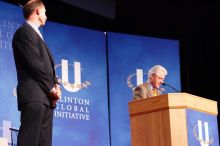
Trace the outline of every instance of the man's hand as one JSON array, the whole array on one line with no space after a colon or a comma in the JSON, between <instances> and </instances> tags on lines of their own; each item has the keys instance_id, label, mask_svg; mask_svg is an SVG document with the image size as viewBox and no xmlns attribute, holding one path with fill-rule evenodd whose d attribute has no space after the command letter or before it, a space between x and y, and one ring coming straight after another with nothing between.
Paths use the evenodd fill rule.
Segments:
<instances>
[{"instance_id":1,"label":"man's hand","mask_svg":"<svg viewBox=\"0 0 220 146\"><path fill-rule=\"evenodd\" d=\"M49 96L51 101L51 105L54 109L56 106L56 102L60 99L62 91L61 90L60 86L57 84L55 84L51 90L50 89Z\"/></svg>"},{"instance_id":2,"label":"man's hand","mask_svg":"<svg viewBox=\"0 0 220 146\"><path fill-rule=\"evenodd\" d=\"M62 91L61 90L60 85L56 84L54 85L56 86L54 86L56 90L56 94L58 97L60 99Z\"/></svg>"}]
</instances>

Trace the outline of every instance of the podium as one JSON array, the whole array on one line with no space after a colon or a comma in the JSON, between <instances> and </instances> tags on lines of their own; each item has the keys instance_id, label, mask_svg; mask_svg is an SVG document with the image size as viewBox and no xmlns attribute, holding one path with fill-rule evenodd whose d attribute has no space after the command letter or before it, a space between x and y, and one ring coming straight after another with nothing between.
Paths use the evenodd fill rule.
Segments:
<instances>
[{"instance_id":1,"label":"podium","mask_svg":"<svg viewBox=\"0 0 220 146\"><path fill-rule=\"evenodd\" d=\"M193 95L186 93L170 93L154 97L143 99L131 101L129 103L130 124L131 128L131 140L132 146L210 146L219 146L218 130L217 117L218 112L217 107L217 102L215 101Z\"/></svg>"}]
</instances>

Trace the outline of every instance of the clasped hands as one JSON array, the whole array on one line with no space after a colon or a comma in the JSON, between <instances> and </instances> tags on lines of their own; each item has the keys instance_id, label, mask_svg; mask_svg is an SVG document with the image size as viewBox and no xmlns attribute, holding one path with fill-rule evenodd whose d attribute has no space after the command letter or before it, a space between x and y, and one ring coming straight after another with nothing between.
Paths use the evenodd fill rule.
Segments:
<instances>
[{"instance_id":1,"label":"clasped hands","mask_svg":"<svg viewBox=\"0 0 220 146\"><path fill-rule=\"evenodd\" d=\"M52 107L56 107L56 102L60 99L62 91L61 90L60 85L56 84L55 84L51 90L50 89L49 95L51 102Z\"/></svg>"}]
</instances>

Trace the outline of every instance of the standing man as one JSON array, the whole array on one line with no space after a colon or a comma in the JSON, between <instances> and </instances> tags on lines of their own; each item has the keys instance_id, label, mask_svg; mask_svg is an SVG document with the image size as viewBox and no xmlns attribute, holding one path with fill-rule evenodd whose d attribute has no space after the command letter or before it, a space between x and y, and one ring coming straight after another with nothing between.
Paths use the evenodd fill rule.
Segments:
<instances>
[{"instance_id":1,"label":"standing man","mask_svg":"<svg viewBox=\"0 0 220 146\"><path fill-rule=\"evenodd\" d=\"M164 82L165 76L167 75L167 71L163 66L159 65L155 65L149 70L148 74L148 78L147 82L140 85L136 87L134 91L134 95L133 99L139 99L151 97L160 95L162 92L160 88L159 88Z\"/></svg>"},{"instance_id":2,"label":"standing man","mask_svg":"<svg viewBox=\"0 0 220 146\"><path fill-rule=\"evenodd\" d=\"M18 109L21 113L20 123L21 123L18 135L17 144L19 146L51 146L52 142L52 129L53 113L53 109L56 105L56 101L60 98L61 94L61 90L56 77L54 67L54 61L51 53L49 49L46 45L40 32L38 28L41 26L44 26L47 18L45 13L46 11L44 4L39 0L30 0L24 6L23 11L24 17L26 21L16 32L13 38L13 46L14 58L16 66L18 83L17 88L17 93Z\"/></svg>"}]
</instances>

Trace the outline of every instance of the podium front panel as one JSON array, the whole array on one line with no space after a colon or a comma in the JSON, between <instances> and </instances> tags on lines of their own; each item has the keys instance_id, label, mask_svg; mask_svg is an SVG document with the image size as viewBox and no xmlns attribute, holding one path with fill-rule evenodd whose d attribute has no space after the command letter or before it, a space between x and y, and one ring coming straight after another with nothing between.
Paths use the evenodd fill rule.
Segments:
<instances>
[{"instance_id":1,"label":"podium front panel","mask_svg":"<svg viewBox=\"0 0 220 146\"><path fill-rule=\"evenodd\" d=\"M188 138L188 146L219 146L218 129L217 116L194 110L190 109L186 109L187 120Z\"/></svg>"}]
</instances>

